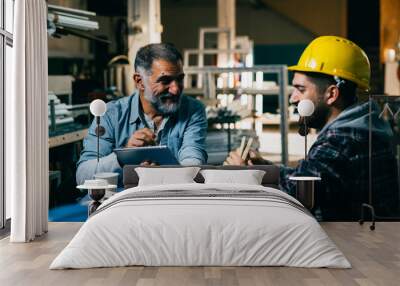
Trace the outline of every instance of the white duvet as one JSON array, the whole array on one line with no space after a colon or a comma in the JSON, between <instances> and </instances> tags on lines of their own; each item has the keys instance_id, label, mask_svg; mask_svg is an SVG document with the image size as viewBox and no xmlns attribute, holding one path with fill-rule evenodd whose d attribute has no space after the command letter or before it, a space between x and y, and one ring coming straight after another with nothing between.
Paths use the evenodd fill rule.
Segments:
<instances>
[{"instance_id":1,"label":"white duvet","mask_svg":"<svg viewBox=\"0 0 400 286\"><path fill-rule=\"evenodd\" d=\"M349 268L350 264L312 216L308 214L295 199L278 190L261 186L230 184L195 184L187 184L140 187L131 188L115 195L103 203L97 212L85 222L72 240L51 264L50 269L108 267L135 265L158 266L279 266ZM175 190L177 195L170 197L145 197L149 193L162 193ZM217 192L228 192L227 196L219 197ZM204 195L198 197L189 195L197 192ZM261 197L253 197L251 192L258 192Z\"/></svg>"}]
</instances>

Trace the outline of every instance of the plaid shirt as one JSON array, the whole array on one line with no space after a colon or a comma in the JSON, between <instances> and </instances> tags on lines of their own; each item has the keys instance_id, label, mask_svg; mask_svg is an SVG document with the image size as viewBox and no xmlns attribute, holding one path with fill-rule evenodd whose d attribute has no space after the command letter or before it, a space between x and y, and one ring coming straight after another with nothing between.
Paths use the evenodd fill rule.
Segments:
<instances>
[{"instance_id":1,"label":"plaid shirt","mask_svg":"<svg viewBox=\"0 0 400 286\"><path fill-rule=\"evenodd\" d=\"M332 126L320 133L316 141L310 149L307 160L301 160L296 168L282 166L280 171L281 189L295 196L296 183L289 180L289 176L321 176L321 182L316 185L316 205L320 207L324 219L350 219L359 218L361 203L368 202L368 195L369 177L368 173L369 161L369 134L368 129ZM372 196L373 204L379 215L391 213L398 202L397 163L394 156L389 136L382 136L372 133L372 171L373 177L372 181L373 189Z\"/></svg>"}]
</instances>

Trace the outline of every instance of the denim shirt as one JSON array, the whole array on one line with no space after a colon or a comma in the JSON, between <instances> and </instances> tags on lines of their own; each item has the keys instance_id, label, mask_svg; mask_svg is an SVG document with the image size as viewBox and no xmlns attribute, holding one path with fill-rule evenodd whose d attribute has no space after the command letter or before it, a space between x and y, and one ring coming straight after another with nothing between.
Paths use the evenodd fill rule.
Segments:
<instances>
[{"instance_id":1,"label":"denim shirt","mask_svg":"<svg viewBox=\"0 0 400 286\"><path fill-rule=\"evenodd\" d=\"M95 173L102 172L116 172L120 173L118 186L122 186L122 170L112 149L125 147L129 139L134 132L147 126L141 108L138 91L131 96L107 103L107 111L101 118L101 124L105 129L105 134L100 137L99 151L100 157L99 165L97 162L97 138L95 134L96 122L92 122L87 135L83 143L84 147L77 165L76 179L78 184L83 184L85 179L92 179ZM162 130L160 130L159 139L160 145L166 145L177 159L181 165L199 165L207 163L207 154L205 148L205 142L207 131L207 120L204 106L200 101L181 94L181 104L177 113L168 117Z\"/></svg>"}]
</instances>

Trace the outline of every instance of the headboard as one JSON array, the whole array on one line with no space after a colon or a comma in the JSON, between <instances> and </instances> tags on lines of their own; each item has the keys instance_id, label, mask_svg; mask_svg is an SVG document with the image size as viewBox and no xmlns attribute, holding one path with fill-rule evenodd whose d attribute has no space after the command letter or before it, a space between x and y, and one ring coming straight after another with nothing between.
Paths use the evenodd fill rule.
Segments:
<instances>
[{"instance_id":1,"label":"headboard","mask_svg":"<svg viewBox=\"0 0 400 286\"><path fill-rule=\"evenodd\" d=\"M266 171L262 181L262 185L265 186L274 188L279 189L279 167L275 165L266 165L244 166L220 166L204 165L202 166L197 166L203 169L209 169L232 170L246 170L251 169L262 170ZM135 187L138 185L139 178L135 170L136 167L140 167L137 165L125 165L123 168L123 179L124 189ZM175 165L171 166L148 166L148 168L169 168L186 167L184 166L179 166ZM199 183L204 183L204 179L200 173L198 173L194 180Z\"/></svg>"}]
</instances>

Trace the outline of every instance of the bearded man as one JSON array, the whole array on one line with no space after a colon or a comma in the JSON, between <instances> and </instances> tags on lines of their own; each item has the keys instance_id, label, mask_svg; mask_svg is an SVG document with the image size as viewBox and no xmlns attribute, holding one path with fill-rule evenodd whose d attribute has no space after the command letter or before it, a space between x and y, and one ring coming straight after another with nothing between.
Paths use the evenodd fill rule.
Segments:
<instances>
[{"instance_id":1,"label":"bearded man","mask_svg":"<svg viewBox=\"0 0 400 286\"><path fill-rule=\"evenodd\" d=\"M330 220L359 218L361 203L368 201L369 179L369 158L371 158L373 204L379 215L390 215L396 210L398 203L397 163L393 151L393 133L388 123L380 118L380 111L377 105L366 103L357 103L357 88L368 92L370 79L370 63L364 51L354 43L344 38L333 36L323 36L314 40L307 46L299 60L298 64L288 68L294 72L293 84L294 90L291 96L291 101L296 104L301 100L308 99L314 103L315 109L314 113L306 119L308 127L315 128L319 132L317 140L311 147L306 160L301 160L296 167L280 166L280 185L282 190L292 195L296 193L296 183L288 178L292 176L316 176L321 177L321 182L316 193L316 204L321 208L323 219ZM229 165L258 164L268 164L256 151L250 152L250 158L243 160L235 150L226 160ZM369 143L371 139L373 152L369 153Z\"/></svg>"},{"instance_id":2,"label":"bearded man","mask_svg":"<svg viewBox=\"0 0 400 286\"><path fill-rule=\"evenodd\" d=\"M78 165L76 176L78 185L83 183L85 179L92 179L96 172L119 172L119 186L122 182L121 178L122 170L112 149L127 147L142 147L152 145L166 145L181 165L198 165L205 164L207 160L207 154L205 148L205 142L207 130L207 120L204 105L197 100L182 94L184 75L182 65L182 57L178 50L171 44L151 44L141 48L137 53L134 66L135 70L133 77L137 90L133 95L107 103L107 111L101 119L101 124L105 129L105 134L100 137L100 161L97 165L97 152L96 121L93 122L84 141L84 147Z\"/></svg>"}]
</instances>

